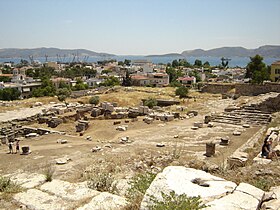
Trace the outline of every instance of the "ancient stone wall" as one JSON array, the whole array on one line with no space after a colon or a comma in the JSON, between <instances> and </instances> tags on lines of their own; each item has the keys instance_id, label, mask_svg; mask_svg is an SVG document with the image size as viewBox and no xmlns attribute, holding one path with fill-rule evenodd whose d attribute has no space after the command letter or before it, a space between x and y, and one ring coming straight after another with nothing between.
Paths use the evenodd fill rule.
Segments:
<instances>
[{"instance_id":1,"label":"ancient stone wall","mask_svg":"<svg viewBox=\"0 0 280 210\"><path fill-rule=\"evenodd\" d=\"M223 84L211 83L207 83L202 87L201 91L204 92L216 94L223 94L227 93L231 90L235 88L235 94L239 95L248 96L254 96L271 92L276 92L280 93L280 84L272 83L267 83L263 85L255 84Z\"/></svg>"},{"instance_id":2,"label":"ancient stone wall","mask_svg":"<svg viewBox=\"0 0 280 210\"><path fill-rule=\"evenodd\" d=\"M237 84L235 85L236 91L235 93L240 95L253 96L266 93L272 92L276 92L280 93L280 84L278 84L268 83L263 85L255 84Z\"/></svg>"},{"instance_id":3,"label":"ancient stone wall","mask_svg":"<svg viewBox=\"0 0 280 210\"><path fill-rule=\"evenodd\" d=\"M216 94L224 94L235 88L235 84L219 84L210 83L206 84L206 85L202 87L201 91L204 92Z\"/></svg>"}]
</instances>

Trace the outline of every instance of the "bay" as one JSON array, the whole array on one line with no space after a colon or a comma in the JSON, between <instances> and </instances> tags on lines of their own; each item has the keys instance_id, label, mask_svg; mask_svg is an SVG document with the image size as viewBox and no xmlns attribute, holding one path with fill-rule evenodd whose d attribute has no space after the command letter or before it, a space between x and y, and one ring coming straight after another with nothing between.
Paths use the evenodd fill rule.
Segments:
<instances>
[{"instance_id":1,"label":"bay","mask_svg":"<svg viewBox=\"0 0 280 210\"><path fill-rule=\"evenodd\" d=\"M120 55L122 56L102 57L88 57L87 62L96 62L98 61L114 59L118 61L123 61L126 59L134 61L137 60L147 60L152 62L156 64L162 63L163 64L171 63L173 60L177 59L186 59L189 63L194 64L195 60L198 59L202 61L202 63L208 61L212 67L221 64L221 58L219 57L195 57L189 56L191 57L175 56L140 56ZM232 60L229 61L229 67L246 67L246 66L250 61L250 57L232 57L228 58ZM21 59L30 60L27 58L0 58L0 63L9 62L20 63ZM274 62L280 60L280 58L276 58L266 57L265 56L264 61L266 65L270 65ZM42 63L46 61L44 57L38 57L33 59ZM62 61L67 63L71 62L73 58L71 57L66 58ZM56 57L50 57L49 56L48 61L58 61ZM78 60L83 61L82 57Z\"/></svg>"}]
</instances>

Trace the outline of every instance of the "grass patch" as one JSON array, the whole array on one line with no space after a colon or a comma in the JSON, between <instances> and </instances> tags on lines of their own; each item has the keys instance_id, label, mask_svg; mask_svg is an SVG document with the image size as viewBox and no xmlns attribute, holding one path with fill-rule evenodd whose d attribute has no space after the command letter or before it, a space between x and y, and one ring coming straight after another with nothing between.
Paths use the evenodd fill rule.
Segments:
<instances>
[{"instance_id":1,"label":"grass patch","mask_svg":"<svg viewBox=\"0 0 280 210\"><path fill-rule=\"evenodd\" d=\"M202 209L206 207L206 205L202 204L202 202L200 199L200 197L188 197L184 194L180 195L176 195L174 191L173 191L168 194L162 193L161 195L163 199L163 201L160 201L153 196L151 196L151 201L154 203L148 207L151 210L197 210Z\"/></svg>"},{"instance_id":2,"label":"grass patch","mask_svg":"<svg viewBox=\"0 0 280 210\"><path fill-rule=\"evenodd\" d=\"M269 190L273 185L274 187L273 181L274 180L272 180L268 177L261 177L258 179L252 180L252 183L251 184L258 188L259 188L265 191L269 191Z\"/></svg>"},{"instance_id":3,"label":"grass patch","mask_svg":"<svg viewBox=\"0 0 280 210\"><path fill-rule=\"evenodd\" d=\"M50 166L46 168L44 172L45 180L47 182L51 182L53 179L54 169Z\"/></svg>"},{"instance_id":4,"label":"grass patch","mask_svg":"<svg viewBox=\"0 0 280 210\"><path fill-rule=\"evenodd\" d=\"M138 174L132 178L132 180L128 183L130 184L130 188L128 192L127 196L130 202L130 206L129 204L125 209L126 210L138 210L140 207L140 205L146 191L149 187L152 182L156 176L157 175L149 172L146 173L140 174Z\"/></svg>"},{"instance_id":5,"label":"grass patch","mask_svg":"<svg viewBox=\"0 0 280 210\"><path fill-rule=\"evenodd\" d=\"M97 173L92 173L88 176L87 180L88 178L87 184L89 188L99 191L104 192L111 192L115 191L112 189L114 188L112 185L114 181L114 179L111 173L105 172L101 172Z\"/></svg>"},{"instance_id":6,"label":"grass patch","mask_svg":"<svg viewBox=\"0 0 280 210\"><path fill-rule=\"evenodd\" d=\"M11 181L11 179L7 177L0 177L0 192L7 193L16 193L21 191L21 189L20 185L17 184Z\"/></svg>"}]
</instances>

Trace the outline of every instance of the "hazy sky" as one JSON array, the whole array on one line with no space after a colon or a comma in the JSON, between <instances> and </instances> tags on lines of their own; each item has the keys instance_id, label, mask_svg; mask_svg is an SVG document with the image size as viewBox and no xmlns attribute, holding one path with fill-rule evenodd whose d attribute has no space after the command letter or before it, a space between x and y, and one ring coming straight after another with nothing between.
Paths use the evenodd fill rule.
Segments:
<instances>
[{"instance_id":1,"label":"hazy sky","mask_svg":"<svg viewBox=\"0 0 280 210\"><path fill-rule=\"evenodd\" d=\"M122 55L132 54L137 55L170 53L199 48L208 49L224 46L242 46L248 48L255 48L267 44L280 45L280 0L0 0L0 48L20 48L53 47L68 49L82 48L100 52L104 52Z\"/></svg>"}]
</instances>

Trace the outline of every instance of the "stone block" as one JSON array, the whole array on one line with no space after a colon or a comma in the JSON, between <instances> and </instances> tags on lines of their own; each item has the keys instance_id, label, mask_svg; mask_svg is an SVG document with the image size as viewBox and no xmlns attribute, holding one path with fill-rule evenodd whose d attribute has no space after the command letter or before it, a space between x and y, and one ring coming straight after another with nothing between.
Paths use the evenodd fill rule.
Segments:
<instances>
[{"instance_id":1,"label":"stone block","mask_svg":"<svg viewBox=\"0 0 280 210\"><path fill-rule=\"evenodd\" d=\"M119 210L124 208L129 204L125 198L106 192L103 192L93 198L89 203L84 205L84 206L77 209L78 210Z\"/></svg>"}]
</instances>

